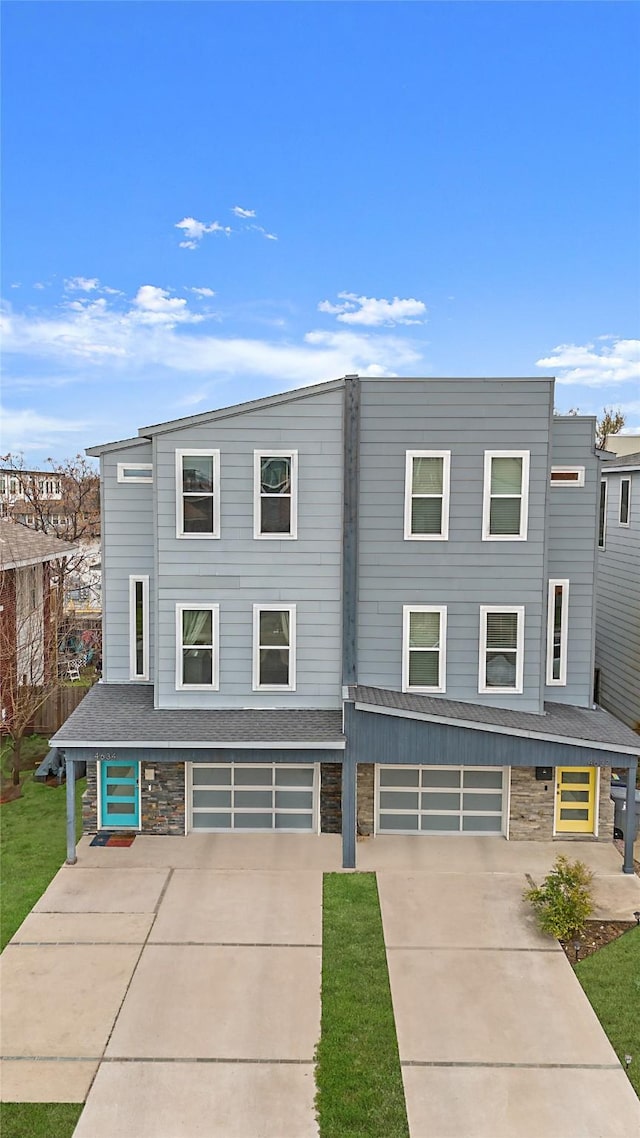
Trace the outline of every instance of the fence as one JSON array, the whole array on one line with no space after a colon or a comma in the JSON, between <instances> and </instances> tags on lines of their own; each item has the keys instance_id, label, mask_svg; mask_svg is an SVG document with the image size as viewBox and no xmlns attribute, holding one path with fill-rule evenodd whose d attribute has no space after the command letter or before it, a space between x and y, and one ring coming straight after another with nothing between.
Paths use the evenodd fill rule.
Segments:
<instances>
[{"instance_id":1,"label":"fence","mask_svg":"<svg viewBox=\"0 0 640 1138\"><path fill-rule=\"evenodd\" d=\"M30 731L37 734L50 735L54 734L62 725L79 704L90 689L88 686L71 686L60 688L52 693L35 715L30 725Z\"/></svg>"}]
</instances>

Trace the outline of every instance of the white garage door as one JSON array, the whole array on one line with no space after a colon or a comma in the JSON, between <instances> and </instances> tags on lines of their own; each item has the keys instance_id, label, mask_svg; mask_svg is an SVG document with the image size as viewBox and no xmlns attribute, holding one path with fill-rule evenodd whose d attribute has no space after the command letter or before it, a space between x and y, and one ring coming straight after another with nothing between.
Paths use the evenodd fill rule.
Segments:
<instances>
[{"instance_id":1,"label":"white garage door","mask_svg":"<svg viewBox=\"0 0 640 1138\"><path fill-rule=\"evenodd\" d=\"M317 832L317 766L273 764L215 764L193 763L191 767L191 829L202 831L244 831Z\"/></svg>"},{"instance_id":2,"label":"white garage door","mask_svg":"<svg viewBox=\"0 0 640 1138\"><path fill-rule=\"evenodd\" d=\"M455 767L379 766L377 770L377 807L376 827L378 833L431 833L499 834L505 832L506 812L506 781L504 768L472 767Z\"/></svg>"}]
</instances>

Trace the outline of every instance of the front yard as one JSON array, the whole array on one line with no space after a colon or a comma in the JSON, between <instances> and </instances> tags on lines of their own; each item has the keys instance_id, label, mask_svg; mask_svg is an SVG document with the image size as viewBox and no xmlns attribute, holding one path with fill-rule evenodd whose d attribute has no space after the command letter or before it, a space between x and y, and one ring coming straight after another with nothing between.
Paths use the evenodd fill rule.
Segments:
<instances>
[{"instance_id":1,"label":"front yard","mask_svg":"<svg viewBox=\"0 0 640 1138\"><path fill-rule=\"evenodd\" d=\"M626 1073L640 1098L640 927L629 931L585 960L579 962L574 968L579 980L623 1066L626 1067L625 1056L632 1056Z\"/></svg>"}]
</instances>

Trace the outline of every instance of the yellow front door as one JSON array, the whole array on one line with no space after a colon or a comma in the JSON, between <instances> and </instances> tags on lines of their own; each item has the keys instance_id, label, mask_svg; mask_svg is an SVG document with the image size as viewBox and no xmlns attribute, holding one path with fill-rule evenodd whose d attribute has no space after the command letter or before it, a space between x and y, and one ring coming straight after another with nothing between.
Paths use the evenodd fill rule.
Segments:
<instances>
[{"instance_id":1,"label":"yellow front door","mask_svg":"<svg viewBox=\"0 0 640 1138\"><path fill-rule=\"evenodd\" d=\"M595 826L596 778L597 768L589 767L580 767L556 768L556 833L594 833Z\"/></svg>"}]
</instances>

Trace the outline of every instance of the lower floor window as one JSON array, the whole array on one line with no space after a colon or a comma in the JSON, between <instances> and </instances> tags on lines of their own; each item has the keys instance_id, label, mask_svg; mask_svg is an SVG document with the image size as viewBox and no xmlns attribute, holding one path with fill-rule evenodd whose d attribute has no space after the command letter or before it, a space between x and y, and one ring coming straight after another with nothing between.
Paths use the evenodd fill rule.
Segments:
<instances>
[{"instance_id":1,"label":"lower floor window","mask_svg":"<svg viewBox=\"0 0 640 1138\"><path fill-rule=\"evenodd\" d=\"M451 833L500 834L504 832L506 798L504 772L503 768L459 767L420 767L380 766L377 772L377 832L382 833Z\"/></svg>"},{"instance_id":2,"label":"lower floor window","mask_svg":"<svg viewBox=\"0 0 640 1138\"><path fill-rule=\"evenodd\" d=\"M317 767L285 764L194 764L191 769L191 811L192 829L214 831L245 830L263 830L317 832Z\"/></svg>"}]
</instances>

